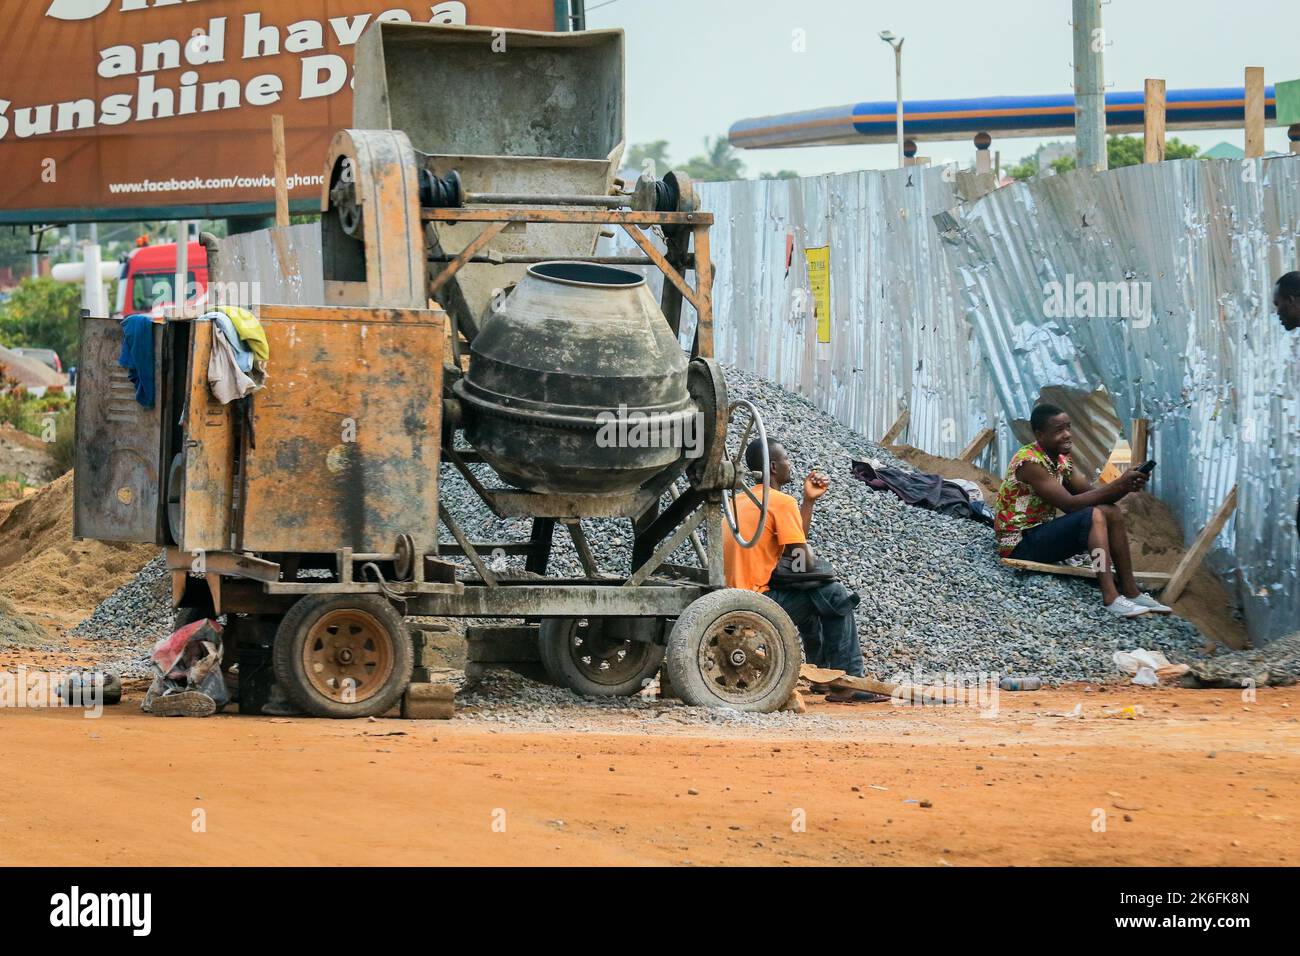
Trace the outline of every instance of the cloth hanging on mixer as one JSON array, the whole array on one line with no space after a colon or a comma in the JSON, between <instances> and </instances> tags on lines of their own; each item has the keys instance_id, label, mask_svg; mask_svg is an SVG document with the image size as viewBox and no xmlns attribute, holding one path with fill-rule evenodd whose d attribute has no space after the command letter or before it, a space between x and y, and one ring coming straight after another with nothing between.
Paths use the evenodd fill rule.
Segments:
<instances>
[{"instance_id":1,"label":"cloth hanging on mixer","mask_svg":"<svg viewBox=\"0 0 1300 956\"><path fill-rule=\"evenodd\" d=\"M227 404L247 396L264 386L265 379L264 365L256 361L248 374L241 369L236 351L216 324L211 322L207 324L211 331L211 352L208 367L209 387L214 397L222 404Z\"/></svg>"}]
</instances>

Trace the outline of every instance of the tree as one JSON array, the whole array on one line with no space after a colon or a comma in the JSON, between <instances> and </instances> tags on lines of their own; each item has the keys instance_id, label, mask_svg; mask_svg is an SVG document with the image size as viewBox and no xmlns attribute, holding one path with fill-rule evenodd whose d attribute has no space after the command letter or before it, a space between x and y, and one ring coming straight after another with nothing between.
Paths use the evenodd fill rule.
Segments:
<instances>
[{"instance_id":1,"label":"tree","mask_svg":"<svg viewBox=\"0 0 1300 956\"><path fill-rule=\"evenodd\" d=\"M11 268L16 271L26 266L30 241L29 235L26 228L8 227L0 227L0 271Z\"/></svg>"},{"instance_id":2,"label":"tree","mask_svg":"<svg viewBox=\"0 0 1300 956\"><path fill-rule=\"evenodd\" d=\"M1144 137L1115 135L1108 138L1107 143L1108 166L1112 169L1143 164L1145 155ZM1166 140L1165 159L1170 160L1197 158L1200 150L1194 145L1181 142L1177 137ZM1017 164L1009 168L1008 172L1015 180L1024 181L1038 174L1038 159L1036 154L1024 158ZM1050 168L1057 174L1072 171L1077 167L1075 157L1067 156L1051 161Z\"/></svg>"},{"instance_id":3,"label":"tree","mask_svg":"<svg viewBox=\"0 0 1300 956\"><path fill-rule=\"evenodd\" d=\"M722 135L711 139L706 138L705 143L707 154L694 156L683 167L683 171L696 180L705 181L722 181L744 179L744 165L726 136Z\"/></svg>"},{"instance_id":4,"label":"tree","mask_svg":"<svg viewBox=\"0 0 1300 956\"><path fill-rule=\"evenodd\" d=\"M794 171L783 169L774 173L768 172L761 172L758 177L761 180L785 180L798 178L798 173Z\"/></svg>"},{"instance_id":5,"label":"tree","mask_svg":"<svg viewBox=\"0 0 1300 956\"><path fill-rule=\"evenodd\" d=\"M645 172L647 160L654 164L650 168L652 175L656 178L662 177L671 167L667 152L669 143L665 140L659 140L650 142L633 144L629 150L623 165Z\"/></svg>"},{"instance_id":6,"label":"tree","mask_svg":"<svg viewBox=\"0 0 1300 956\"><path fill-rule=\"evenodd\" d=\"M58 353L65 367L79 364L81 289L79 285L59 282L51 278L27 278L21 282L7 302L0 306L0 344L11 347L52 348Z\"/></svg>"}]
</instances>

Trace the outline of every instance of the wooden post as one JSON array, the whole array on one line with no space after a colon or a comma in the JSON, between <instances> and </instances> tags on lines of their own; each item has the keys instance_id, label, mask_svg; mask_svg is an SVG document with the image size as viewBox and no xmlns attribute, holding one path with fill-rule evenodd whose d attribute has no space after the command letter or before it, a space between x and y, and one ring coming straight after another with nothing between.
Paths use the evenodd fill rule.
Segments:
<instances>
[{"instance_id":1,"label":"wooden post","mask_svg":"<svg viewBox=\"0 0 1300 956\"><path fill-rule=\"evenodd\" d=\"M1148 460L1148 427L1149 423L1146 418L1134 419L1132 423L1130 445L1131 449L1130 466L1135 468L1144 463Z\"/></svg>"},{"instance_id":2,"label":"wooden post","mask_svg":"<svg viewBox=\"0 0 1300 956\"><path fill-rule=\"evenodd\" d=\"M1166 122L1166 83L1164 79L1150 79L1145 80L1144 115L1144 163L1157 163L1165 160Z\"/></svg>"},{"instance_id":3,"label":"wooden post","mask_svg":"<svg viewBox=\"0 0 1300 956\"><path fill-rule=\"evenodd\" d=\"M1264 142L1266 109L1264 69L1260 67L1248 67L1245 71L1245 152L1246 158L1254 158L1263 157L1265 150Z\"/></svg>"},{"instance_id":4,"label":"wooden post","mask_svg":"<svg viewBox=\"0 0 1300 956\"><path fill-rule=\"evenodd\" d=\"M958 457L962 462L973 463L994 439L996 434L995 430L991 428L984 428L977 435L961 452Z\"/></svg>"},{"instance_id":5,"label":"wooden post","mask_svg":"<svg viewBox=\"0 0 1300 956\"><path fill-rule=\"evenodd\" d=\"M881 445L890 445L901 436L910 421L910 410L904 408L896 420L883 437L880 442Z\"/></svg>"},{"instance_id":6,"label":"wooden post","mask_svg":"<svg viewBox=\"0 0 1300 956\"><path fill-rule=\"evenodd\" d=\"M1180 597L1190 579L1200 565L1236 507L1237 501L1237 488L1234 486L1210 521L1197 537L1171 574L1169 582L1162 593L1162 601L1171 605Z\"/></svg>"},{"instance_id":7,"label":"wooden post","mask_svg":"<svg viewBox=\"0 0 1300 956\"><path fill-rule=\"evenodd\" d=\"M280 227L288 226L290 222L287 175L287 158L284 128L284 119L282 115L277 114L272 116L272 127L275 181L276 215L276 225Z\"/></svg>"}]
</instances>

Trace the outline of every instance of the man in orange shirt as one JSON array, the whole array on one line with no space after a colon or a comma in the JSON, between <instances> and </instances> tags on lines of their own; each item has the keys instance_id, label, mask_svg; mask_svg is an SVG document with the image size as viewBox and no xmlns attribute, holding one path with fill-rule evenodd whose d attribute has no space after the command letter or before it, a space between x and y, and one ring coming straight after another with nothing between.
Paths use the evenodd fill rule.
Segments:
<instances>
[{"instance_id":1,"label":"man in orange shirt","mask_svg":"<svg viewBox=\"0 0 1300 956\"><path fill-rule=\"evenodd\" d=\"M815 568L813 550L806 540L815 503L829 488L829 479L813 471L804 480L803 504L778 489L791 481L794 469L781 443L768 441L770 489L767 519L762 535L752 548L742 548L730 535L724 536L724 564L728 586L764 593L786 611L800 632L807 661L816 666L841 670L853 676L864 676L864 666L853 613L860 598L838 581L769 588L769 580L783 554L791 555L805 569ZM745 539L752 537L758 522L759 508L746 496L735 495L736 523ZM757 439L746 448L746 464L752 473L762 473L762 443ZM836 699L855 699L850 695L839 695ZM754 491L756 498L761 492L761 487Z\"/></svg>"}]
</instances>

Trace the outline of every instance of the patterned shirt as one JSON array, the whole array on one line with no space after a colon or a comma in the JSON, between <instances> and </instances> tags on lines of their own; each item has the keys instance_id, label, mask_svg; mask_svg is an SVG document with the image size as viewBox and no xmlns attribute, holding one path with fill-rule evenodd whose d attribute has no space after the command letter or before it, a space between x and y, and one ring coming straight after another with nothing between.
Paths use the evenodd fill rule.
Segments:
<instances>
[{"instance_id":1,"label":"patterned shirt","mask_svg":"<svg viewBox=\"0 0 1300 956\"><path fill-rule=\"evenodd\" d=\"M1056 509L1037 495L1033 488L1018 477L1018 469L1023 463L1032 461L1042 466L1064 485L1074 470L1072 459L1067 455L1060 455L1054 463L1036 441L1021 447L1011 460L1006 477L1000 487L996 498L995 511L995 531L1001 557L1008 557L1020 542L1026 531L1052 520L1058 515Z\"/></svg>"}]
</instances>

